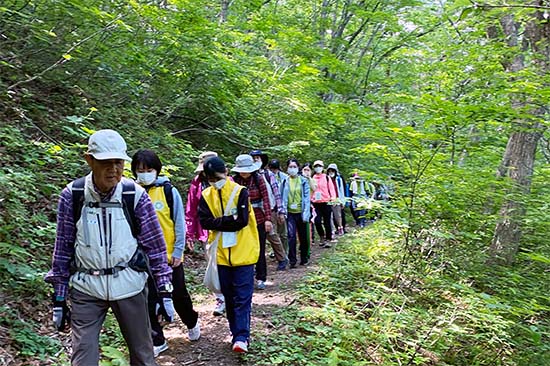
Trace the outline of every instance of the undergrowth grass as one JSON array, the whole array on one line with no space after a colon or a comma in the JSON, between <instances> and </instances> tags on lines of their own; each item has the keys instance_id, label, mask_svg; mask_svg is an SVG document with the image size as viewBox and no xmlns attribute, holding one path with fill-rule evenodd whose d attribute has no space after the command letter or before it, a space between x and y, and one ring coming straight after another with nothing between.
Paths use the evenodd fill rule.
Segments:
<instances>
[{"instance_id":1,"label":"undergrowth grass","mask_svg":"<svg viewBox=\"0 0 550 366\"><path fill-rule=\"evenodd\" d=\"M254 351L250 358L258 365L449 365L550 365L550 329L548 292L543 292L544 283L548 283L548 272L524 270L521 264L511 269L490 269L482 267L463 269L460 275L448 273L434 265L432 271L416 271L413 265L399 265L400 247L381 222L366 229L347 236L321 261L319 270L307 276L298 286L298 300L292 305L278 311L273 320L276 330L266 335L256 335Z\"/></svg>"}]
</instances>

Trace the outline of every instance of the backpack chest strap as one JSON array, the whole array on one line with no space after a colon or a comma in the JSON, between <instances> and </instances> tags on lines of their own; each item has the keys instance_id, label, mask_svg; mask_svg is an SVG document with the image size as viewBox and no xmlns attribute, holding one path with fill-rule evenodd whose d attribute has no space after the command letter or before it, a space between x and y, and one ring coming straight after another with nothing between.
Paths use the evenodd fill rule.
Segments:
<instances>
[{"instance_id":1,"label":"backpack chest strap","mask_svg":"<svg viewBox=\"0 0 550 366\"><path fill-rule=\"evenodd\" d=\"M87 207L92 208L122 208L123 206L123 204L119 202L87 202L86 205Z\"/></svg>"}]
</instances>

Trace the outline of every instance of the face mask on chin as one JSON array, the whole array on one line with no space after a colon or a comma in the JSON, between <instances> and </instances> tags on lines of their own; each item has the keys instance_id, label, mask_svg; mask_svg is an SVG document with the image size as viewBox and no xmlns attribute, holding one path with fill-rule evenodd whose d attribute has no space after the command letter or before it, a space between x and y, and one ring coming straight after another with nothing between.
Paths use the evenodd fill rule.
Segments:
<instances>
[{"instance_id":1,"label":"face mask on chin","mask_svg":"<svg viewBox=\"0 0 550 366\"><path fill-rule=\"evenodd\" d=\"M307 170L303 170L302 173L303 176L307 178L310 178L311 175L311 171Z\"/></svg>"},{"instance_id":2,"label":"face mask on chin","mask_svg":"<svg viewBox=\"0 0 550 366\"><path fill-rule=\"evenodd\" d=\"M152 172L137 173L137 183L143 185L147 186L153 184L157 178L157 174L156 170L150 171Z\"/></svg>"},{"instance_id":3,"label":"face mask on chin","mask_svg":"<svg viewBox=\"0 0 550 366\"><path fill-rule=\"evenodd\" d=\"M332 173L332 172L328 174L329 177L334 178L335 177L335 173Z\"/></svg>"},{"instance_id":4,"label":"face mask on chin","mask_svg":"<svg viewBox=\"0 0 550 366\"><path fill-rule=\"evenodd\" d=\"M288 168L288 170L287 171L290 176L296 176L298 173L298 169L297 167L295 168Z\"/></svg>"},{"instance_id":5,"label":"face mask on chin","mask_svg":"<svg viewBox=\"0 0 550 366\"><path fill-rule=\"evenodd\" d=\"M218 190L221 190L224 186L225 185L227 180L226 179L222 179L215 182L209 182L209 184L213 187Z\"/></svg>"},{"instance_id":6,"label":"face mask on chin","mask_svg":"<svg viewBox=\"0 0 550 366\"><path fill-rule=\"evenodd\" d=\"M323 167L315 167L314 169L315 173L319 174L322 173L323 169Z\"/></svg>"}]
</instances>

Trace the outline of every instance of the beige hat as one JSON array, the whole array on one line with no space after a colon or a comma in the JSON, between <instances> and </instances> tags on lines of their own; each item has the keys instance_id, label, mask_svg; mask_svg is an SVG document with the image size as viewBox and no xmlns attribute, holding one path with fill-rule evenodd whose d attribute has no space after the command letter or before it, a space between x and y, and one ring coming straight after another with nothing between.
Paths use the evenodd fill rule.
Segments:
<instances>
[{"instance_id":1,"label":"beige hat","mask_svg":"<svg viewBox=\"0 0 550 366\"><path fill-rule=\"evenodd\" d=\"M198 173L203 171L203 165L206 160L213 157L217 157L219 155L215 152L211 151L207 151L202 153L199 155L199 162L197 168L195 169L195 173Z\"/></svg>"},{"instance_id":2,"label":"beige hat","mask_svg":"<svg viewBox=\"0 0 550 366\"><path fill-rule=\"evenodd\" d=\"M318 165L322 166L323 168L324 166L324 164L322 160L317 160L313 163L313 167L317 166Z\"/></svg>"},{"instance_id":3,"label":"beige hat","mask_svg":"<svg viewBox=\"0 0 550 366\"><path fill-rule=\"evenodd\" d=\"M246 173L251 173L261 168L262 164L261 162L255 162L252 156L248 154L242 154L237 156L235 166L230 171L241 173L239 172Z\"/></svg>"},{"instance_id":4,"label":"beige hat","mask_svg":"<svg viewBox=\"0 0 550 366\"><path fill-rule=\"evenodd\" d=\"M91 135L88 142L88 148L87 153L98 160L119 159L130 161L133 160L126 154L127 146L125 141L119 133L113 130L107 129L100 130Z\"/></svg>"}]
</instances>

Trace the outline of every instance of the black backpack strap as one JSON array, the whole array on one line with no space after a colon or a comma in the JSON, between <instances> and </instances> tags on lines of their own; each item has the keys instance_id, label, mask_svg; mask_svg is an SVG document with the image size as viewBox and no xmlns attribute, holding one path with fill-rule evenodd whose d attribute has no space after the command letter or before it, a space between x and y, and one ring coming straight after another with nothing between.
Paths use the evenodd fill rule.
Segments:
<instances>
[{"instance_id":1,"label":"black backpack strap","mask_svg":"<svg viewBox=\"0 0 550 366\"><path fill-rule=\"evenodd\" d=\"M84 199L84 195L85 177L81 177L74 181L71 188L72 195L73 213L73 221L76 226L76 222L77 223L81 216L85 198Z\"/></svg>"},{"instance_id":2,"label":"black backpack strap","mask_svg":"<svg viewBox=\"0 0 550 366\"><path fill-rule=\"evenodd\" d=\"M174 202L172 190L172 185L170 181L165 181L163 184L164 193L170 212L170 217L173 222L174 220L174 211L173 213Z\"/></svg>"},{"instance_id":3,"label":"black backpack strap","mask_svg":"<svg viewBox=\"0 0 550 366\"><path fill-rule=\"evenodd\" d=\"M122 201L124 214L131 228L132 234L136 239L140 232L140 227L136 219L135 212L135 196L136 192L135 187L135 183L130 180L122 180L123 184Z\"/></svg>"}]
</instances>

